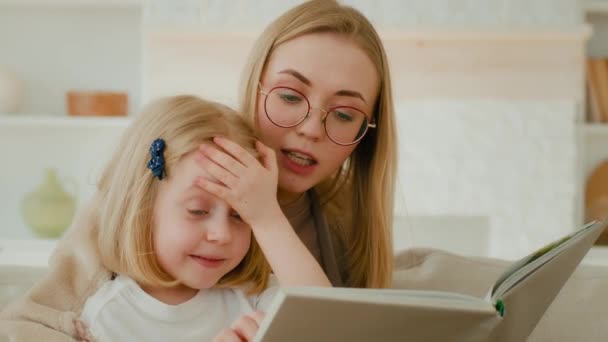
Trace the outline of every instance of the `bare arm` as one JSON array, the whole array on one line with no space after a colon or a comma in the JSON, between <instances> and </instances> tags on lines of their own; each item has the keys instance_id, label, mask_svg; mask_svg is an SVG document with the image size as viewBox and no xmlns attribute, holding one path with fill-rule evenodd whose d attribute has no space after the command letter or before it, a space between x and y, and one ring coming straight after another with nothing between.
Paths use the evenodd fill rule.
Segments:
<instances>
[{"instance_id":1,"label":"bare arm","mask_svg":"<svg viewBox=\"0 0 608 342\"><path fill-rule=\"evenodd\" d=\"M332 286L322 268L314 257L300 239L281 210L278 204L276 208L267 210L264 216L266 222L262 221L255 224L259 226L253 229L256 238L266 257L279 281L282 286L319 286L330 287Z\"/></svg>"},{"instance_id":2,"label":"bare arm","mask_svg":"<svg viewBox=\"0 0 608 342\"><path fill-rule=\"evenodd\" d=\"M261 157L261 163L239 145L225 139L215 138L215 143L225 151L208 145L202 145L199 163L216 181L201 177L197 182L199 186L228 202L251 227L255 237L282 286L332 286L318 262L299 238L280 208L276 196L278 173L274 151L261 143L256 143Z\"/></svg>"}]
</instances>

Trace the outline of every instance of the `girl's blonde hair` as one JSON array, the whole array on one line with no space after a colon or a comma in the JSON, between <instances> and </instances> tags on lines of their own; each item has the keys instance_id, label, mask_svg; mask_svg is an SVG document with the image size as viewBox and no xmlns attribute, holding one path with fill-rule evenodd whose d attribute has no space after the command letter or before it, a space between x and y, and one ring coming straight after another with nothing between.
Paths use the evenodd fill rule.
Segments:
<instances>
[{"instance_id":1,"label":"girl's blonde hair","mask_svg":"<svg viewBox=\"0 0 608 342\"><path fill-rule=\"evenodd\" d=\"M150 156L149 149L152 142L159 137L166 141L164 153L166 172L169 178L177 162L185 155L197 149L202 143L210 142L213 137L219 135L227 137L254 153L255 135L250 127L241 116L227 107L192 96L177 96L160 99L148 105L125 132L119 145L103 172L98 185L95 220L98 231L98 242L102 263L112 272L129 276L142 285L171 287L179 283L161 268L155 256L152 234L152 213L159 183L147 166ZM266 287L270 269L257 242L253 237L249 251L240 264L220 280L220 286L229 286L252 282L251 293L258 293Z\"/></svg>"},{"instance_id":2,"label":"girl's blonde hair","mask_svg":"<svg viewBox=\"0 0 608 342\"><path fill-rule=\"evenodd\" d=\"M290 10L271 23L257 40L244 70L241 92L241 109L251 122L255 122L260 80L270 56L275 48L285 42L307 34L320 33L331 33L345 36L365 52L375 66L380 80L378 95L373 114L377 127L370 130L341 169L330 179L316 186L330 227L346 247L342 272L346 277L347 284L354 287L387 287L391 285L393 263L392 226L394 187L396 170L397 142L390 76L386 54L379 36L369 21L357 10L330 0L313 0L302 4Z\"/></svg>"}]
</instances>

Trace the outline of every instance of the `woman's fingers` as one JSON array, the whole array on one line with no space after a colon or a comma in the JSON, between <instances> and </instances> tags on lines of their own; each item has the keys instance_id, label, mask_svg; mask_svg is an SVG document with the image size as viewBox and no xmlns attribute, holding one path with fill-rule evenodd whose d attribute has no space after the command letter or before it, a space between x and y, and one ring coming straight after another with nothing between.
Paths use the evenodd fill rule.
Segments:
<instances>
[{"instance_id":1,"label":"woman's fingers","mask_svg":"<svg viewBox=\"0 0 608 342\"><path fill-rule=\"evenodd\" d=\"M203 177L199 177L195 179L195 184L204 190L216 196L217 197L229 202L231 201L229 189L222 185L214 182L210 180Z\"/></svg>"},{"instance_id":2,"label":"woman's fingers","mask_svg":"<svg viewBox=\"0 0 608 342\"><path fill-rule=\"evenodd\" d=\"M200 152L197 156L197 162L206 173L202 175L195 181L195 185L224 200L237 212L246 223L253 226L264 221L270 205L274 210L278 205L276 197L278 172L275 155L273 150L260 143L255 144L260 149L261 162L246 150L234 143L222 138L215 138L222 146L214 147L208 145L200 148ZM249 160L249 165L241 164L244 160ZM239 156L234 157L231 152ZM222 148L230 151L224 152Z\"/></svg>"},{"instance_id":3,"label":"woman's fingers","mask_svg":"<svg viewBox=\"0 0 608 342\"><path fill-rule=\"evenodd\" d=\"M229 154L245 166L250 166L259 163L255 157L241 146L238 144L228 139L221 137L215 137L213 140L217 145L221 147Z\"/></svg>"},{"instance_id":4,"label":"woman's fingers","mask_svg":"<svg viewBox=\"0 0 608 342\"><path fill-rule=\"evenodd\" d=\"M234 175L237 176L245 171L246 167L240 162L227 153L207 144L204 144L199 147L199 151L206 157L211 161L220 166Z\"/></svg>"},{"instance_id":5,"label":"woman's fingers","mask_svg":"<svg viewBox=\"0 0 608 342\"><path fill-rule=\"evenodd\" d=\"M227 170L223 166L219 165L212 160L206 155L200 155L196 157L210 176L216 180L221 184L225 185L230 188L233 188L237 184L238 180L238 176Z\"/></svg>"},{"instance_id":6,"label":"woman's fingers","mask_svg":"<svg viewBox=\"0 0 608 342\"><path fill-rule=\"evenodd\" d=\"M262 163L265 169L272 171L277 170L277 165L276 156L274 150L264 144L258 140L256 143L256 147L261 157Z\"/></svg>"}]
</instances>

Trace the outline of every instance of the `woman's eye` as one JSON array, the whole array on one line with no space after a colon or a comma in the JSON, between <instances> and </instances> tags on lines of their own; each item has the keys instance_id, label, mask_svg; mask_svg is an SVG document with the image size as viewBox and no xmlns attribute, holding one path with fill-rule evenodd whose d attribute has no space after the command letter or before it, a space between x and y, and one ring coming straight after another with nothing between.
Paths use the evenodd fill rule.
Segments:
<instances>
[{"instance_id":1,"label":"woman's eye","mask_svg":"<svg viewBox=\"0 0 608 342\"><path fill-rule=\"evenodd\" d=\"M285 102L290 103L298 103L302 100L300 96L296 95L283 93L284 94L280 94L280 98Z\"/></svg>"},{"instance_id":2,"label":"woman's eye","mask_svg":"<svg viewBox=\"0 0 608 342\"><path fill-rule=\"evenodd\" d=\"M341 121L345 121L349 122L353 121L353 116L347 113L339 111L333 111L334 115L337 119Z\"/></svg>"}]
</instances>

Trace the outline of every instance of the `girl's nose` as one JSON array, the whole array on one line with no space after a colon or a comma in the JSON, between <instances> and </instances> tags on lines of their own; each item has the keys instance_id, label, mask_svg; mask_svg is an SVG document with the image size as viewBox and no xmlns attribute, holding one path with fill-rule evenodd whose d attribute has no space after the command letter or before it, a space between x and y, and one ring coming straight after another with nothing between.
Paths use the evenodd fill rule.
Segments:
<instances>
[{"instance_id":1,"label":"girl's nose","mask_svg":"<svg viewBox=\"0 0 608 342\"><path fill-rule=\"evenodd\" d=\"M211 242L215 242L220 244L224 244L228 243L232 240L231 227L227 219L216 219L206 223L206 230L207 240Z\"/></svg>"}]
</instances>

